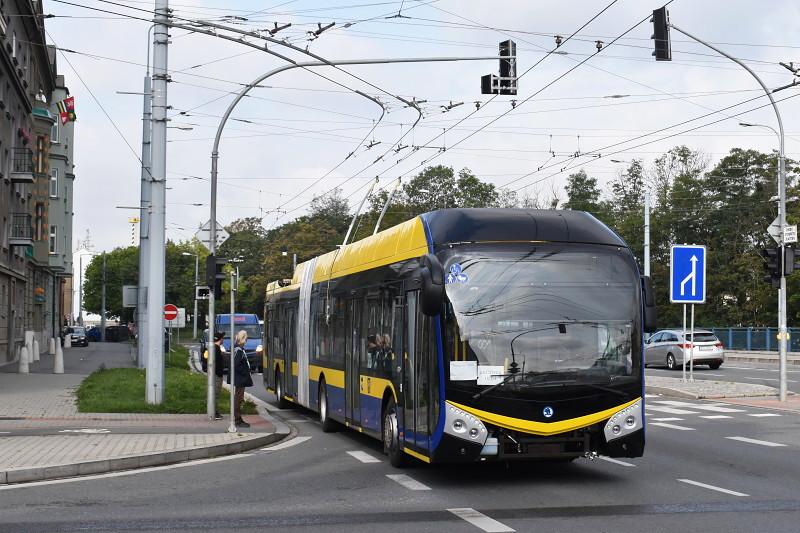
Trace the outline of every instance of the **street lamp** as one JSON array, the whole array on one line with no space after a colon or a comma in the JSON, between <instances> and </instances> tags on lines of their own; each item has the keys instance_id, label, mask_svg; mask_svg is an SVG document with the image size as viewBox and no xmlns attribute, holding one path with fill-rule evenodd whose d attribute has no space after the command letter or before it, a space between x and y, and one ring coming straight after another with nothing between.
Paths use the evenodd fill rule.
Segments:
<instances>
[{"instance_id":1,"label":"street lamp","mask_svg":"<svg viewBox=\"0 0 800 533\"><path fill-rule=\"evenodd\" d=\"M181 256L191 256L195 257L195 274L194 281L195 291L198 284L199 258L199 255L194 253L188 252L182 252ZM193 322L193 337L196 341L197 337L197 321L198 307L196 293L193 297L194 301Z\"/></svg>"}]
</instances>

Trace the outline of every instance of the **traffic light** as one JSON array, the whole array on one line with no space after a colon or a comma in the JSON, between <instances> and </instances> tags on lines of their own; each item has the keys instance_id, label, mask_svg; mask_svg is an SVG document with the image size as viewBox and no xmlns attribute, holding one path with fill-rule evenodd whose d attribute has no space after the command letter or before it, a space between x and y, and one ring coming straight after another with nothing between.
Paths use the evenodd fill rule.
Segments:
<instances>
[{"instance_id":1,"label":"traffic light","mask_svg":"<svg viewBox=\"0 0 800 533\"><path fill-rule=\"evenodd\" d=\"M227 263L229 259L217 257L213 255L208 255L206 262L206 284L218 299L223 294L222 287L222 281L226 279L227 277L224 271L224 267Z\"/></svg>"},{"instance_id":2,"label":"traffic light","mask_svg":"<svg viewBox=\"0 0 800 533\"><path fill-rule=\"evenodd\" d=\"M499 44L500 65L499 72L499 76L492 74L488 74L481 77L481 90L482 94L492 94L517 95L516 45L513 40L506 40Z\"/></svg>"},{"instance_id":3,"label":"traffic light","mask_svg":"<svg viewBox=\"0 0 800 533\"><path fill-rule=\"evenodd\" d=\"M784 250L784 275L787 276L793 273L794 270L800 270L800 251L792 247L787 246Z\"/></svg>"},{"instance_id":4,"label":"traffic light","mask_svg":"<svg viewBox=\"0 0 800 533\"><path fill-rule=\"evenodd\" d=\"M671 61L671 47L669 21L669 15L666 6L653 11L653 17L651 20L654 25L654 32L651 38L654 39L655 49L652 55L659 61Z\"/></svg>"},{"instance_id":5,"label":"traffic light","mask_svg":"<svg viewBox=\"0 0 800 533\"><path fill-rule=\"evenodd\" d=\"M767 274L762 278L766 282L770 282L774 288L779 288L782 271L779 248L767 248L759 250L764 262L764 268Z\"/></svg>"}]
</instances>

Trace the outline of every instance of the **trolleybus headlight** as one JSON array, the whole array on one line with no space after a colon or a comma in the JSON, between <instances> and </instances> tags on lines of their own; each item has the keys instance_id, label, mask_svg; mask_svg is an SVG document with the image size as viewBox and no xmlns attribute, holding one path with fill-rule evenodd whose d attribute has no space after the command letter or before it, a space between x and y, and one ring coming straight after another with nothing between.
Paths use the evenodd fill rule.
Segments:
<instances>
[{"instance_id":1,"label":"trolleybus headlight","mask_svg":"<svg viewBox=\"0 0 800 533\"><path fill-rule=\"evenodd\" d=\"M466 411L447 402L445 411L445 419L444 432L455 438L467 440L472 443L480 444L484 444L488 436L488 433L485 425L478 417Z\"/></svg>"},{"instance_id":2,"label":"trolleybus headlight","mask_svg":"<svg viewBox=\"0 0 800 533\"><path fill-rule=\"evenodd\" d=\"M636 423L636 419L634 416L630 415L626 418L625 423L625 425L629 428L635 427Z\"/></svg>"},{"instance_id":3,"label":"trolleybus headlight","mask_svg":"<svg viewBox=\"0 0 800 533\"><path fill-rule=\"evenodd\" d=\"M470 438L475 439L477 438L480 432L478 429L473 427L469 430L469 434Z\"/></svg>"},{"instance_id":4,"label":"trolleybus headlight","mask_svg":"<svg viewBox=\"0 0 800 533\"><path fill-rule=\"evenodd\" d=\"M612 428L612 432L616 435L618 435L621 431L621 427L618 425L614 425Z\"/></svg>"},{"instance_id":5,"label":"trolleybus headlight","mask_svg":"<svg viewBox=\"0 0 800 533\"><path fill-rule=\"evenodd\" d=\"M460 419L458 419L454 421L452 426L455 431L460 433L464 431L464 421Z\"/></svg>"},{"instance_id":6,"label":"trolleybus headlight","mask_svg":"<svg viewBox=\"0 0 800 533\"><path fill-rule=\"evenodd\" d=\"M607 442L626 436L640 429L641 429L638 420L642 419L642 400L640 399L630 405L612 415L605 425L604 434Z\"/></svg>"}]
</instances>

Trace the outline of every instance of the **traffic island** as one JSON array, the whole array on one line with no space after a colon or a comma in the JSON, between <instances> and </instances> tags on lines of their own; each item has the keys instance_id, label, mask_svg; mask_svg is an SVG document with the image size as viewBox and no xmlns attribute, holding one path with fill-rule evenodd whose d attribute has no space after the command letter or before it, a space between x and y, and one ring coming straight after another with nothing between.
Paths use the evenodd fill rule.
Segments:
<instances>
[{"instance_id":1,"label":"traffic island","mask_svg":"<svg viewBox=\"0 0 800 533\"><path fill-rule=\"evenodd\" d=\"M715 399L736 398L769 397L778 395L778 390L772 387L757 384L704 380L697 380L693 382L684 381L680 378L676 378L657 376L645 376L645 391L650 394L658 394L675 397L693 399Z\"/></svg>"}]
</instances>

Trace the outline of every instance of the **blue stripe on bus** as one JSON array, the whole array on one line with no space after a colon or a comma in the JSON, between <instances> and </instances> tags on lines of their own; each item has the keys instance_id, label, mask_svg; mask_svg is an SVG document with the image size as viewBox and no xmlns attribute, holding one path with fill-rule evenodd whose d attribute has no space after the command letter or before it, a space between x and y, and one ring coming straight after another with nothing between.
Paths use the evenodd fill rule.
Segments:
<instances>
[{"instance_id":1,"label":"blue stripe on bus","mask_svg":"<svg viewBox=\"0 0 800 533\"><path fill-rule=\"evenodd\" d=\"M361 417L360 424L362 428L375 431L380 433L381 429L381 420L382 398L375 397L365 394L360 394L360 409Z\"/></svg>"},{"instance_id":2,"label":"blue stripe on bus","mask_svg":"<svg viewBox=\"0 0 800 533\"><path fill-rule=\"evenodd\" d=\"M435 325L439 381L439 416L434 433L431 437L431 450L435 450L438 446L443 435L445 418L445 391L443 346L440 315L436 315ZM421 217L428 244L429 253L433 253L435 244L433 238L429 225L425 216Z\"/></svg>"}]
</instances>

